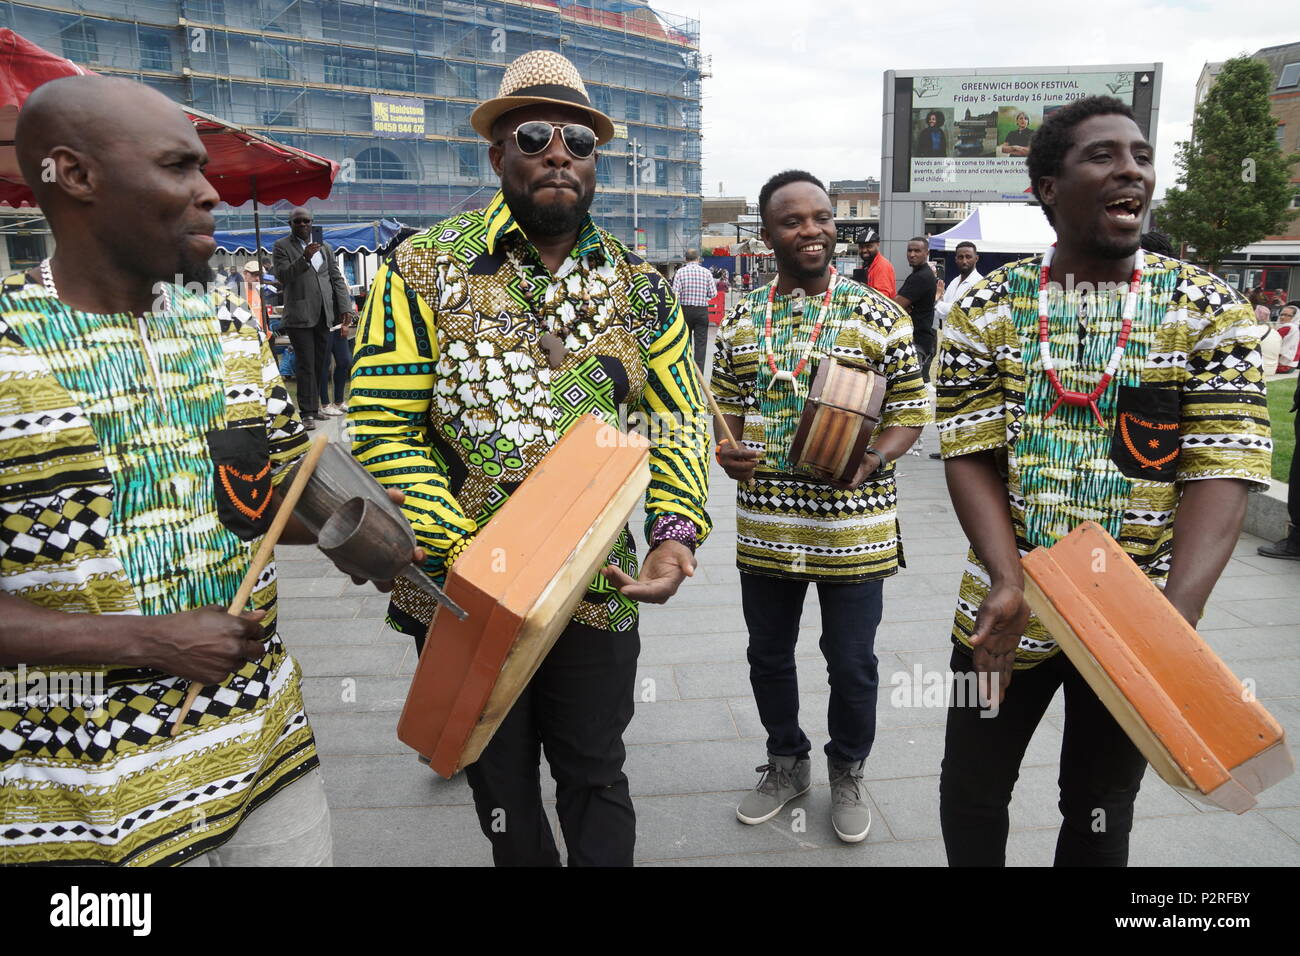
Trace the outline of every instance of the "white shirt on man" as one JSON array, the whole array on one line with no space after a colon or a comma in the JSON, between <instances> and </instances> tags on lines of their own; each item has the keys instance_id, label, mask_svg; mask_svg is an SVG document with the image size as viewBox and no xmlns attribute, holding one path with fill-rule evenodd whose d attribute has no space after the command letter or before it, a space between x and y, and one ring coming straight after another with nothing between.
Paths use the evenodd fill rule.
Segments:
<instances>
[{"instance_id":1,"label":"white shirt on man","mask_svg":"<svg viewBox=\"0 0 1300 956\"><path fill-rule=\"evenodd\" d=\"M960 277L953 283L946 285L943 297L934 304L935 316L940 324L944 322L954 303L963 295L969 292L971 288L983 278L977 268L973 268L968 276Z\"/></svg>"}]
</instances>

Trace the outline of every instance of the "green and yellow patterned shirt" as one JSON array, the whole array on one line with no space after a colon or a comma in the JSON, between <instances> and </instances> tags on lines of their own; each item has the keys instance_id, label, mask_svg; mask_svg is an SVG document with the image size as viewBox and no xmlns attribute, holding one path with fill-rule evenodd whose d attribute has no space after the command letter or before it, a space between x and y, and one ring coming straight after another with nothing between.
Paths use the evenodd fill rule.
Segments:
<instances>
[{"instance_id":1,"label":"green and yellow patterned shirt","mask_svg":"<svg viewBox=\"0 0 1300 956\"><path fill-rule=\"evenodd\" d=\"M0 298L0 590L49 610L88 615L166 615L232 600L270 518L269 495L308 443L257 323L238 300L202 298L170 286L170 308L144 316L86 314L70 308L21 275L5 279ZM98 664L0 667L0 864L177 865L225 842L248 813L318 764L304 709L297 666L276 634L276 575L271 563L256 583L250 608L263 609L266 652L217 686L203 688L180 734L170 737L171 721L189 682L146 668ZM75 676L57 683L36 678L56 672Z\"/></svg>"},{"instance_id":2,"label":"green and yellow patterned shirt","mask_svg":"<svg viewBox=\"0 0 1300 956\"><path fill-rule=\"evenodd\" d=\"M438 578L569 427L587 412L626 430L633 412L652 420L651 483L646 497L647 533L659 516L678 515L694 524L698 542L708 536L707 433L700 385L692 367L689 332L667 280L587 217L572 253L552 276L498 192L488 207L453 217L405 241L377 273L358 328L349 413L356 456L382 484L405 491L404 510L429 557L425 569ZM637 622L637 606L600 575L594 577L573 620L601 629L630 630ZM389 621L399 629L423 638L434 608L422 595L398 582ZM553 371L539 343L550 321L566 333L568 355ZM631 537L625 528L609 560L634 577L638 568Z\"/></svg>"},{"instance_id":3,"label":"green and yellow patterned shirt","mask_svg":"<svg viewBox=\"0 0 1300 956\"><path fill-rule=\"evenodd\" d=\"M752 482L737 485L737 566L748 573L812 581L857 582L896 574L902 558L893 463L854 490L842 491L794 471L787 455L818 363L824 357L883 373L887 382L880 430L898 426L922 427L931 420L930 406L913 343L911 320L904 310L875 290L837 276L826 316L815 342L809 344L809 360L800 375L801 390L798 394L782 382L774 390L763 344L770 284L745 295L724 321L718 333L711 387L722 413L744 417L743 444L764 454ZM822 295L805 299L805 314L796 326L789 296L776 296L772 314L773 348L780 369L793 370L820 316Z\"/></svg>"},{"instance_id":4,"label":"green and yellow patterned shirt","mask_svg":"<svg viewBox=\"0 0 1300 956\"><path fill-rule=\"evenodd\" d=\"M1005 472L1011 516L1021 553L1053 544L1085 519L1102 524L1151 579L1161 584L1168 575L1181 482L1229 477L1267 488L1272 444L1256 322L1251 307L1219 278L1185 262L1146 252L1136 318L1119 372L1099 403L1104 429L1088 409L1064 405L1044 421L1057 396L1042 371L1038 337L1038 288L1041 257L1028 258L993 271L955 304L946 323L936 386L941 450L945 458L993 450ZM1064 388L1087 393L1096 385L1117 343L1127 283L1120 290L1052 289L1049 301L1049 336L1052 360ZM989 591L989 575L971 550L961 584L952 635L954 642L969 647L975 614ZM1032 618L1017 650L1017 667L1029 667L1060 651L1038 619Z\"/></svg>"}]
</instances>

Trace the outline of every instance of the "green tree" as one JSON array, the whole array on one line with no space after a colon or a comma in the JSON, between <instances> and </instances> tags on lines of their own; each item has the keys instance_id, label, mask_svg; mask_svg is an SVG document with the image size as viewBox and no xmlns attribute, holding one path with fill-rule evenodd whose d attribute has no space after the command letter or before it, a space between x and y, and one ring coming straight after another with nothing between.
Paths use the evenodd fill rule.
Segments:
<instances>
[{"instance_id":1,"label":"green tree","mask_svg":"<svg viewBox=\"0 0 1300 956\"><path fill-rule=\"evenodd\" d=\"M1227 255L1266 236L1281 233L1296 214L1288 208L1295 191L1290 172L1300 156L1282 154L1276 138L1277 122L1270 113L1271 72L1265 63L1245 56L1225 61L1216 82L1196 110L1192 139L1179 144L1176 163L1180 170L1177 187L1167 191L1159 224L1177 240L1194 247L1194 259L1214 272Z\"/></svg>"}]
</instances>

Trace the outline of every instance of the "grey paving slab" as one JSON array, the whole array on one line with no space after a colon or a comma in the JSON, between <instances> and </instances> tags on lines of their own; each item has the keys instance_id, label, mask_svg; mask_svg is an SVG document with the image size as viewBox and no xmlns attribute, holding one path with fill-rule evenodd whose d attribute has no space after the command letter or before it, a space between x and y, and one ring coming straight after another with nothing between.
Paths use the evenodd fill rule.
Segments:
<instances>
[{"instance_id":1,"label":"grey paving slab","mask_svg":"<svg viewBox=\"0 0 1300 956\"><path fill-rule=\"evenodd\" d=\"M310 721L316 737L317 747L322 755L390 755L397 754L408 755L413 752L398 740L396 730L399 714L394 711L355 711L344 713L322 712L310 715Z\"/></svg>"},{"instance_id":2,"label":"grey paving slab","mask_svg":"<svg viewBox=\"0 0 1300 956\"><path fill-rule=\"evenodd\" d=\"M278 582L277 593L280 598L325 598L350 597L353 595L345 594L345 588L351 590L353 586L349 580L341 574L328 577L287 577Z\"/></svg>"},{"instance_id":3,"label":"grey paving slab","mask_svg":"<svg viewBox=\"0 0 1300 956\"><path fill-rule=\"evenodd\" d=\"M1130 842L1130 866L1212 866L1216 867L1255 866L1300 866L1300 845L1288 840L1266 819L1252 812L1243 815L1223 814L1166 817L1142 821L1135 826Z\"/></svg>"},{"instance_id":4,"label":"grey paving slab","mask_svg":"<svg viewBox=\"0 0 1300 956\"><path fill-rule=\"evenodd\" d=\"M397 674L399 665L406 653L407 648L394 644L365 644L361 645L305 645L295 649L294 654L306 676L324 677L329 676L350 677L354 678L375 675L389 676Z\"/></svg>"},{"instance_id":5,"label":"grey paving slab","mask_svg":"<svg viewBox=\"0 0 1300 956\"><path fill-rule=\"evenodd\" d=\"M747 635L743 630L739 631L681 635L653 632L643 627L641 633L641 652L638 659L641 665L663 665L670 666L674 664L720 662L742 662L746 661Z\"/></svg>"},{"instance_id":6,"label":"grey paving slab","mask_svg":"<svg viewBox=\"0 0 1300 956\"><path fill-rule=\"evenodd\" d=\"M942 844L936 840L929 841L866 843L855 846L843 845L824 848L738 854L647 862L639 865L656 866L723 867L887 867L910 866L937 867L946 865Z\"/></svg>"},{"instance_id":7,"label":"grey paving slab","mask_svg":"<svg viewBox=\"0 0 1300 956\"><path fill-rule=\"evenodd\" d=\"M1300 808L1291 807L1282 809L1257 811L1258 815L1267 820L1288 836L1294 841L1300 844Z\"/></svg>"},{"instance_id":8,"label":"grey paving slab","mask_svg":"<svg viewBox=\"0 0 1300 956\"><path fill-rule=\"evenodd\" d=\"M384 756L354 756L328 755L321 761L330 807L342 809L392 807L472 806L472 795L464 774L459 774L451 780L445 780L418 762L413 751L407 750L404 754Z\"/></svg>"},{"instance_id":9,"label":"grey paving slab","mask_svg":"<svg viewBox=\"0 0 1300 956\"><path fill-rule=\"evenodd\" d=\"M635 700L648 700L667 701L680 699L681 695L671 666L662 665L660 666L638 666L633 695Z\"/></svg>"},{"instance_id":10,"label":"grey paving slab","mask_svg":"<svg viewBox=\"0 0 1300 956\"><path fill-rule=\"evenodd\" d=\"M855 846L846 845L835 835L830 822L829 787L814 787L810 792L790 802L776 817L764 824L752 826L741 823L734 812L745 791L665 796L643 796L635 799L639 828L636 857L647 861L711 856L731 852L743 852L841 848L862 851L873 843L885 842L891 839L887 829L879 825L877 809L873 807L873 824L865 842Z\"/></svg>"},{"instance_id":11,"label":"grey paving slab","mask_svg":"<svg viewBox=\"0 0 1300 956\"><path fill-rule=\"evenodd\" d=\"M361 604L355 600L347 600L340 598L298 598L288 597L278 602L278 614L287 621L334 619L356 619Z\"/></svg>"},{"instance_id":12,"label":"grey paving slab","mask_svg":"<svg viewBox=\"0 0 1300 956\"><path fill-rule=\"evenodd\" d=\"M492 866L490 843L482 836L472 807L446 807L404 807L373 809L336 809L331 811L334 846L335 866Z\"/></svg>"},{"instance_id":13,"label":"grey paving slab","mask_svg":"<svg viewBox=\"0 0 1300 956\"><path fill-rule=\"evenodd\" d=\"M1217 607L1254 626L1272 626L1285 625L1296 626L1296 622L1300 621L1300 597L1274 597L1248 600L1227 600L1216 602Z\"/></svg>"},{"instance_id":14,"label":"grey paving slab","mask_svg":"<svg viewBox=\"0 0 1300 956\"><path fill-rule=\"evenodd\" d=\"M374 711L401 711L412 683L407 676L386 677L363 676L357 677L337 677L307 676L302 681L303 695L309 716L314 721L316 714Z\"/></svg>"},{"instance_id":15,"label":"grey paving slab","mask_svg":"<svg viewBox=\"0 0 1300 956\"><path fill-rule=\"evenodd\" d=\"M651 743L684 740L732 739L738 736L735 722L725 700L661 700L654 703L638 703L632 720L623 738L628 743Z\"/></svg>"},{"instance_id":16,"label":"grey paving slab","mask_svg":"<svg viewBox=\"0 0 1300 956\"><path fill-rule=\"evenodd\" d=\"M303 645L316 645L397 644L405 646L412 644L411 638L395 631L378 620L363 620L345 619L320 621L290 620L281 613L277 626L281 637L292 652Z\"/></svg>"},{"instance_id":17,"label":"grey paving slab","mask_svg":"<svg viewBox=\"0 0 1300 956\"><path fill-rule=\"evenodd\" d=\"M1300 656L1300 625L1282 625L1269 627L1254 627L1207 631L1203 628L1198 628L1201 635L1216 653L1231 665L1235 662L1252 661L1264 658L1284 658Z\"/></svg>"}]
</instances>

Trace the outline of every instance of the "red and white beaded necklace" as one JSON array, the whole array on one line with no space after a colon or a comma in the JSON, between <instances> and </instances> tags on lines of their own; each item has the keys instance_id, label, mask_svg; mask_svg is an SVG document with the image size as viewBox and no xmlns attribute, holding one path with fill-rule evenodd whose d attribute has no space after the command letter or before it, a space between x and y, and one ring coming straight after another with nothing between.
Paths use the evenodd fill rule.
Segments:
<instances>
[{"instance_id":1,"label":"red and white beaded necklace","mask_svg":"<svg viewBox=\"0 0 1300 956\"><path fill-rule=\"evenodd\" d=\"M832 266L829 273L827 288L818 309L817 321L802 350L804 354L797 363L793 371L778 369L772 347L773 337L772 323L777 284L777 280L773 280L769 292L764 323L764 337L763 346L767 363L772 374L772 381L769 387L769 391L773 390L778 382L789 382L796 394L802 394L802 387L798 378L805 368L812 350L821 332L831 299L837 276L836 269Z\"/></svg>"},{"instance_id":2,"label":"red and white beaded necklace","mask_svg":"<svg viewBox=\"0 0 1300 956\"><path fill-rule=\"evenodd\" d=\"M1099 425L1106 427L1097 403L1119 370L1128 342L1136 311L1139 288L1141 283L1143 254L1141 250L1137 252L1128 290L1123 306L1121 328L1116 345L1101 377L1092 392L1084 393L1065 389L1059 381L1050 353L1047 287L1050 280L1050 266L1056 247L1054 242L1044 254L1040 272L1038 296L1039 326L1039 350L1042 367L1058 398L1044 416L1044 420L1049 419L1062 404L1090 408Z\"/></svg>"}]
</instances>

